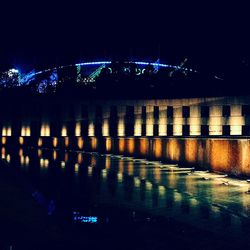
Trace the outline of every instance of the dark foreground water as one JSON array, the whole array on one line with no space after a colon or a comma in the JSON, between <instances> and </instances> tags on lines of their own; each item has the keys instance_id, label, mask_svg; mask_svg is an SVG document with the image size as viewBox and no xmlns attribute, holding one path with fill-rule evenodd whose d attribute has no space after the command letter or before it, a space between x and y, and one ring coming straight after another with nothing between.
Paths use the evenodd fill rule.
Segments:
<instances>
[{"instance_id":1,"label":"dark foreground water","mask_svg":"<svg viewBox=\"0 0 250 250\"><path fill-rule=\"evenodd\" d=\"M128 157L111 155L102 155L95 153L89 153L41 149L21 149L15 150L1 147L1 157L6 164L0 167L8 169L9 178L18 179L19 183L46 215L49 225L56 228L58 241L64 242L69 235L68 242L52 249L63 249L67 244L67 249L84 249L84 242L87 242L88 249L94 247L100 249L173 249L177 248L194 249L213 249L246 247L250 245L250 196L247 192L250 186L249 181L233 179L221 174L210 173L205 171L195 171L190 168L185 168L158 162L150 162L144 159L136 159ZM31 249L41 249L44 242L44 248L49 249L45 234L44 240ZM14 243L16 236L20 233L16 232L12 235ZM22 249L20 247L17 242L16 249Z\"/></svg>"}]
</instances>

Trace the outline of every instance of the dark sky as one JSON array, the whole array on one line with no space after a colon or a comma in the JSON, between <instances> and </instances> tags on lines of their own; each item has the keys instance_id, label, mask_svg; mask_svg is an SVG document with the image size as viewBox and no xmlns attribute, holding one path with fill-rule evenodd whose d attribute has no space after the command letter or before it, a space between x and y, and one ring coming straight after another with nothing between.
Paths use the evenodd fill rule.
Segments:
<instances>
[{"instance_id":1,"label":"dark sky","mask_svg":"<svg viewBox=\"0 0 250 250\"><path fill-rule=\"evenodd\" d=\"M18 2L12 1L8 4L1 6L0 13L1 36L0 59L1 67L9 65L26 70L36 67L44 67L52 65L67 64L88 60L119 58L156 60L160 56L162 62L175 64L180 62L187 56L189 65L199 69L222 73L230 72L234 65L238 65L244 60L249 60L249 20L248 7L238 2L221 4L210 1L159 1L155 0L147 1L100 1L96 0L76 2L72 1L63 2L63 1L51 3L44 1L34 1L30 3L23 1Z\"/></svg>"}]
</instances>

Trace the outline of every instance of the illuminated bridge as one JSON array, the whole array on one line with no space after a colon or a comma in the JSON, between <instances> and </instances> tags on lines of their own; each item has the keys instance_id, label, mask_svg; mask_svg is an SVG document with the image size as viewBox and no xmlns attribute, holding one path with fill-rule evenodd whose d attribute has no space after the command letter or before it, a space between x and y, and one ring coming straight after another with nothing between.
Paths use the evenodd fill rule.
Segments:
<instances>
[{"instance_id":1,"label":"illuminated bridge","mask_svg":"<svg viewBox=\"0 0 250 250\"><path fill-rule=\"evenodd\" d=\"M113 63L111 62L113 61L96 61L94 62L86 62L61 66L47 69L35 72L36 71L32 71L29 73L24 75L21 81L24 85L26 83L35 76L49 72L57 71L58 69L62 69L74 67L77 67L80 72L80 67L86 67L84 68L90 67L94 67L98 66L97 70L91 73L92 76L95 77L100 73L100 68L107 66L108 66ZM141 67L142 66L152 65L154 67L158 69L159 68L168 68L172 70L182 70L188 72L196 72L193 69L184 67L181 65L178 66L174 65L159 63L155 62L155 63L150 62L138 61L128 61L130 62L125 62L125 64L134 64ZM138 74L142 73L141 72L140 67L139 70ZM94 74L97 73L97 75Z\"/></svg>"},{"instance_id":2,"label":"illuminated bridge","mask_svg":"<svg viewBox=\"0 0 250 250\"><path fill-rule=\"evenodd\" d=\"M59 88L69 84L70 81L71 88L74 86L83 87L87 85L96 87L95 83L97 79L100 80L100 76L110 75L106 84L116 76L118 82L129 77L129 83L132 80L140 80L148 78L152 75L160 75L161 71L165 71L164 77L172 77L176 72L180 72L185 75L198 73L194 69L184 67L186 60L179 65L173 65L156 62L132 61L104 61L86 62L55 67L37 71L33 70L28 73L22 73L17 69L13 69L0 73L0 88L25 87L29 87L39 93L55 92ZM159 76L157 81L160 81Z\"/></svg>"}]
</instances>

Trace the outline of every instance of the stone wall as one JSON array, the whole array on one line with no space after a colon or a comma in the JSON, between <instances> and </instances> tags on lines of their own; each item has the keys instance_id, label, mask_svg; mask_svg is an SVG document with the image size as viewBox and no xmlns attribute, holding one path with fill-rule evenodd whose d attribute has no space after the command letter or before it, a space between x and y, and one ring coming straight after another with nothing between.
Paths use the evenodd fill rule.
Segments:
<instances>
[{"instance_id":1,"label":"stone wall","mask_svg":"<svg viewBox=\"0 0 250 250\"><path fill-rule=\"evenodd\" d=\"M40 148L61 149L67 149L91 151L97 151L101 153L108 153L132 156L140 158L146 158L152 160L161 160L166 162L177 163L182 166L191 166L205 170L211 170L217 172L221 172L236 176L250 176L250 140L241 138L186 138L140 137L103 137L99 138L95 137L61 137L57 138L47 137L41 137L37 139L30 137L16 139L12 137L1 137L1 145L2 149L6 147L24 147L31 146Z\"/></svg>"}]
</instances>

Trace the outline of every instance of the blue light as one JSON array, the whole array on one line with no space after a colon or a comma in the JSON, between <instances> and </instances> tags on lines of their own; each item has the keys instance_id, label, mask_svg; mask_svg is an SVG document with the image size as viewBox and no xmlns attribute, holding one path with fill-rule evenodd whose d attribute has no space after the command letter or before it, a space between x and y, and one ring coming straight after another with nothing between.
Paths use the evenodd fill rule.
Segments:
<instances>
[{"instance_id":1,"label":"blue light","mask_svg":"<svg viewBox=\"0 0 250 250\"><path fill-rule=\"evenodd\" d=\"M23 84L27 84L32 80L36 73L35 70L32 70L32 71L22 77L20 83Z\"/></svg>"},{"instance_id":2,"label":"blue light","mask_svg":"<svg viewBox=\"0 0 250 250\"><path fill-rule=\"evenodd\" d=\"M20 70L16 69L12 68L14 69L10 69L9 72L14 73L19 73L19 71Z\"/></svg>"},{"instance_id":3,"label":"blue light","mask_svg":"<svg viewBox=\"0 0 250 250\"><path fill-rule=\"evenodd\" d=\"M140 62L134 62L135 64L140 65L149 65L149 64L153 66L159 67L172 68L178 68L178 66L171 65L159 63L152 63L146 62L142 62L138 61ZM188 70L189 69L183 68L184 70Z\"/></svg>"},{"instance_id":4,"label":"blue light","mask_svg":"<svg viewBox=\"0 0 250 250\"><path fill-rule=\"evenodd\" d=\"M81 213L77 212L73 212L73 220L76 222L85 223L89 223L93 224L94 223L98 223L98 217L94 216L83 216L79 214Z\"/></svg>"},{"instance_id":5,"label":"blue light","mask_svg":"<svg viewBox=\"0 0 250 250\"><path fill-rule=\"evenodd\" d=\"M111 64L111 61L98 61L96 62L88 62L75 64L75 66L80 66L95 65L110 64Z\"/></svg>"},{"instance_id":6,"label":"blue light","mask_svg":"<svg viewBox=\"0 0 250 250\"><path fill-rule=\"evenodd\" d=\"M43 73L59 69L68 68L66 67L89 66L95 66L104 65L108 65L112 63L111 61L95 61L91 62L84 62L75 64L65 65L60 66L49 69L41 70L43 71L34 72L33 71L32 76L38 75ZM158 68L159 67L177 69L181 69L185 71L196 72L198 71L186 68L182 68L181 66L169 65L170 64L156 63L158 62L152 63L148 62L138 61L134 62L133 61L129 62L132 63L143 66L151 64L149 65L151 65ZM18 71L19 70L13 69L11 70L14 70L16 74Z\"/></svg>"}]
</instances>

